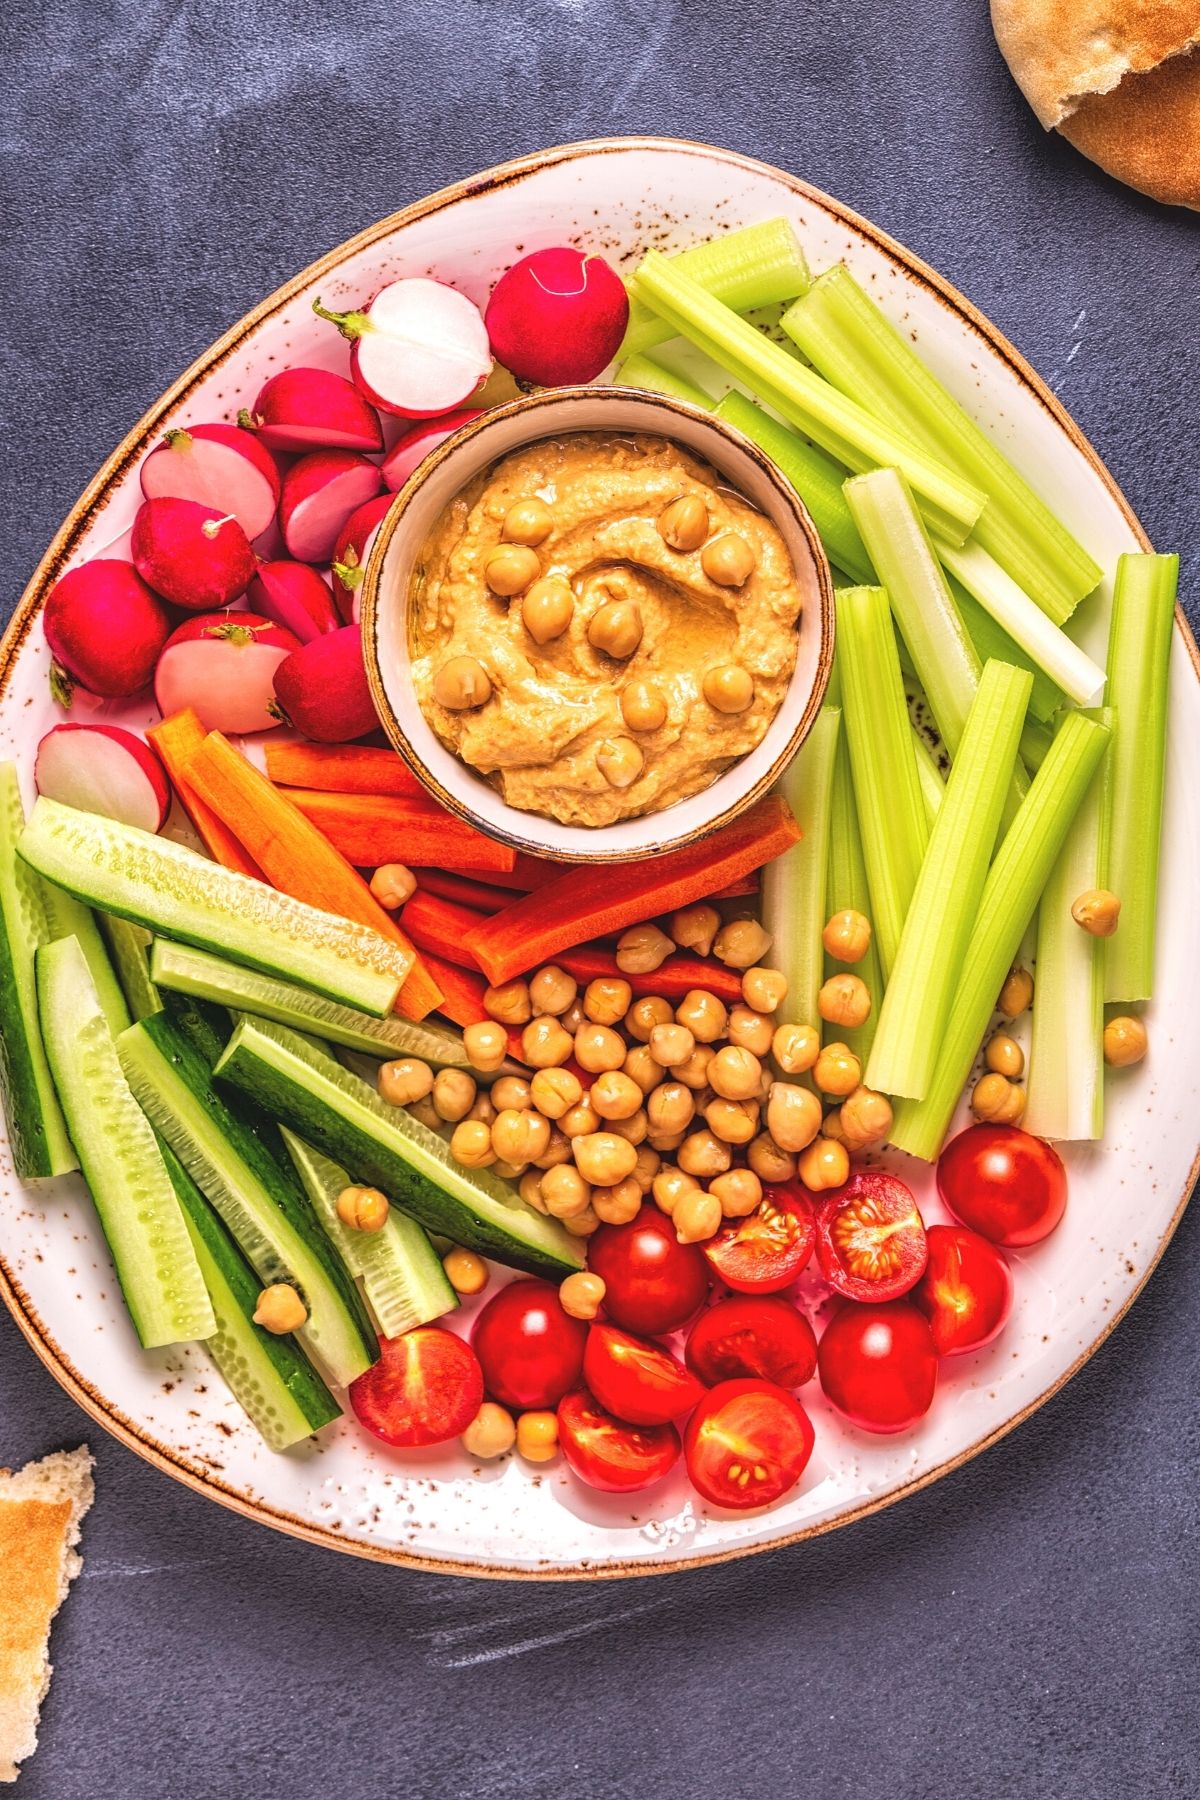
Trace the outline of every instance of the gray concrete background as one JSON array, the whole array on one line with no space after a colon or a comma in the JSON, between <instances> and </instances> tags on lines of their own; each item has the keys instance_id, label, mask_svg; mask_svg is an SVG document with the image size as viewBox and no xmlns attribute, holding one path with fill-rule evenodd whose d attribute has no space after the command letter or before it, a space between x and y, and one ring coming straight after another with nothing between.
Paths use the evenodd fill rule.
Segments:
<instances>
[{"instance_id":1,"label":"gray concrete background","mask_svg":"<svg viewBox=\"0 0 1200 1800\"><path fill-rule=\"evenodd\" d=\"M616 1586L496 1586L371 1567L289 1542L222 1512L160 1477L89 1424L0 1318L0 1461L13 1463L88 1436L99 1461L85 1572L57 1628L43 1747L21 1780L27 1800L239 1800L248 1795L619 1797L818 1795L824 1800L1178 1797L1197 1793L1196 1360L1198 1219L1188 1218L1134 1313L1071 1386L1013 1437L936 1488L846 1533L739 1565ZM336 7L317 0L10 0L1 11L5 342L0 467L6 545L0 609L10 607L59 520L107 452L171 379L244 310L314 256L402 203L503 157L560 140L641 130L708 139L781 163L860 209L945 271L1046 374L1121 481L1159 546L1182 550L1189 596L1197 573L1196 316L1200 223L1121 190L1034 124L991 43L983 0L854 5L844 0L365 0Z\"/></svg>"}]
</instances>

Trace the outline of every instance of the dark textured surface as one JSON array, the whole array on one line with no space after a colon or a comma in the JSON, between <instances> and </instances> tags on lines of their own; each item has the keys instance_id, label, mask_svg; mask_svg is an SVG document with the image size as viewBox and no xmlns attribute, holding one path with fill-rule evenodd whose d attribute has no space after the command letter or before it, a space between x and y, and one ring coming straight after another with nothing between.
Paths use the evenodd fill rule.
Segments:
<instances>
[{"instance_id":1,"label":"dark textured surface","mask_svg":"<svg viewBox=\"0 0 1200 1800\"><path fill-rule=\"evenodd\" d=\"M89 1425L0 1318L0 1461L15 1462L88 1436L99 1460L85 1574L58 1626L43 1748L22 1779L28 1800L242 1800L242 1796L651 1796L819 1794L824 1800L1179 1797L1199 1791L1196 1384L1198 1218L1189 1219L1129 1320L1074 1383L1016 1435L938 1487L846 1533L743 1564L621 1586L491 1586L367 1566L286 1541L211 1506L154 1473ZM995 319L1054 385L1115 472L1159 545L1184 551L1185 584L1198 573L1195 392L1200 223L1121 190L1034 124L992 47L982 0L857 6L798 0L364 0L350 7L305 0L10 1L0 12L4 81L6 377L0 452L7 551L0 605L10 606L58 521L103 457L174 375L258 298L321 251L408 200L492 161L554 141L643 129L709 139L782 163L854 205L924 255Z\"/></svg>"}]
</instances>

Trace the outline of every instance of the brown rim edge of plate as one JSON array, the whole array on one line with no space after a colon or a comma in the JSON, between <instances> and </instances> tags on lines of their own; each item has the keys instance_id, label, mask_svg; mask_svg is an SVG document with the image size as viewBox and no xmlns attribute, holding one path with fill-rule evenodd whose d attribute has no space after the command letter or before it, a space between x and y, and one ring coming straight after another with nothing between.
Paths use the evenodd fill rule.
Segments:
<instances>
[{"instance_id":1,"label":"brown rim edge of plate","mask_svg":"<svg viewBox=\"0 0 1200 1800\"><path fill-rule=\"evenodd\" d=\"M1054 394L1004 335L955 288L915 254L841 202L770 163L693 140L633 135L581 141L526 155L450 185L380 221L325 254L251 310L187 369L143 416L92 479L59 528L18 603L0 644L0 695L5 689L9 671L61 566L103 502L112 481L138 456L163 416L267 318L314 281L334 271L346 259L402 227L458 201L510 185L540 170L579 158L635 150L691 154L771 178L866 238L970 327L1031 392L1102 481L1143 548L1151 550L1150 540L1108 468ZM372 1561L437 1573L490 1579L578 1581L658 1576L740 1559L823 1535L879 1512L958 1469L1007 1435L1061 1390L1105 1342L1143 1290L1175 1232L1200 1171L1199 1147L1182 1195L1138 1284L1096 1337L1061 1376L1031 1402L965 1450L904 1485L837 1518L758 1543L657 1563L636 1559L593 1566L585 1562L547 1568L471 1564L345 1538L260 1501L251 1501L158 1444L96 1392L57 1345L0 1257L0 1295L32 1349L65 1391L106 1431L161 1472L239 1514L307 1542ZM1199 680L1200 655L1185 616L1177 605L1175 621Z\"/></svg>"}]
</instances>

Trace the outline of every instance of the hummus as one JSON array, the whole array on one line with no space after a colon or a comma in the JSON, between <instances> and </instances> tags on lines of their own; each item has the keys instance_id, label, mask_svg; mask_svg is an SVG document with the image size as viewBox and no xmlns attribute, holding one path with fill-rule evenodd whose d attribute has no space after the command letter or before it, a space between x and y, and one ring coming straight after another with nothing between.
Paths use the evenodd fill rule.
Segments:
<instances>
[{"instance_id":1,"label":"hummus","mask_svg":"<svg viewBox=\"0 0 1200 1800\"><path fill-rule=\"evenodd\" d=\"M538 442L502 459L475 478L440 515L417 559L409 612L413 677L421 709L439 738L469 765L495 782L508 804L568 823L601 826L668 806L702 789L761 741L782 701L795 664L800 593L786 545L774 525L728 487L713 468L662 437L582 433ZM530 632L526 596L545 596L547 581L566 622L544 642ZM695 546L677 550L664 538L663 514L682 497L692 497L688 531L669 533ZM468 662L477 679L453 684ZM543 536L527 528L536 513Z\"/></svg>"}]
</instances>

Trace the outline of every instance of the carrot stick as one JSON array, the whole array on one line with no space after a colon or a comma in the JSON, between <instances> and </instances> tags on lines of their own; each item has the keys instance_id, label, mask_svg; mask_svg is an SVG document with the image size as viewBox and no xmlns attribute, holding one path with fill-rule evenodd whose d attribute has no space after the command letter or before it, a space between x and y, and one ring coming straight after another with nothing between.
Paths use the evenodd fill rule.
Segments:
<instances>
[{"instance_id":1,"label":"carrot stick","mask_svg":"<svg viewBox=\"0 0 1200 1800\"><path fill-rule=\"evenodd\" d=\"M184 771L187 760L204 741L207 732L194 709L187 708L149 728L146 734L163 762L179 800L199 836L213 859L225 867L259 880L265 880L261 870L248 854L239 839L213 810L202 801L186 778Z\"/></svg>"},{"instance_id":2,"label":"carrot stick","mask_svg":"<svg viewBox=\"0 0 1200 1800\"><path fill-rule=\"evenodd\" d=\"M478 969L474 959L463 947L464 936L486 916L470 908L459 905L418 889L404 907L401 914L403 928L418 949L469 968Z\"/></svg>"},{"instance_id":3,"label":"carrot stick","mask_svg":"<svg viewBox=\"0 0 1200 1800\"><path fill-rule=\"evenodd\" d=\"M437 1009L444 1017L463 1028L473 1023L484 1022L490 1018L483 1001L488 982L478 971L468 969L424 951L423 960L443 993ZM510 1054L519 1060L524 1060L520 1029L508 1028L507 1032Z\"/></svg>"},{"instance_id":4,"label":"carrot stick","mask_svg":"<svg viewBox=\"0 0 1200 1800\"><path fill-rule=\"evenodd\" d=\"M504 889L484 883L467 876L432 868L421 868L418 877L419 890L471 908L482 914L491 914L512 902L512 894Z\"/></svg>"},{"instance_id":5,"label":"carrot stick","mask_svg":"<svg viewBox=\"0 0 1200 1800\"><path fill-rule=\"evenodd\" d=\"M344 858L356 866L374 868L390 861L417 867L434 866L481 872L512 870L516 852L465 825L428 798L379 795L344 795L304 789L289 790L289 798L311 823L317 826Z\"/></svg>"},{"instance_id":6,"label":"carrot stick","mask_svg":"<svg viewBox=\"0 0 1200 1800\"><path fill-rule=\"evenodd\" d=\"M185 776L205 804L234 830L257 862L267 880L279 890L330 913L368 925L409 953L413 960L396 1005L404 1017L422 1019L441 1002L441 990L417 957L411 941L375 900L365 882L281 792L218 733L210 733L186 761Z\"/></svg>"},{"instance_id":7,"label":"carrot stick","mask_svg":"<svg viewBox=\"0 0 1200 1800\"><path fill-rule=\"evenodd\" d=\"M394 750L353 745L320 745L292 742L268 744L265 749L267 773L277 785L343 793L378 794L409 797L426 797L426 790Z\"/></svg>"},{"instance_id":8,"label":"carrot stick","mask_svg":"<svg viewBox=\"0 0 1200 1800\"><path fill-rule=\"evenodd\" d=\"M628 980L636 999L653 994L672 1001L679 1001L694 988L706 989L728 1003L739 1001L742 995L740 974L714 960L675 955L669 958L656 970L648 973L632 974L621 971L613 953L600 946L585 945L556 953L553 960L583 985L597 978L608 977Z\"/></svg>"},{"instance_id":9,"label":"carrot stick","mask_svg":"<svg viewBox=\"0 0 1200 1800\"><path fill-rule=\"evenodd\" d=\"M564 865L517 851L512 869L507 871L487 871L487 880L492 885L520 892L529 892L541 887L564 872ZM467 869L460 869L447 858L449 873L466 875L473 872Z\"/></svg>"},{"instance_id":10,"label":"carrot stick","mask_svg":"<svg viewBox=\"0 0 1200 1800\"><path fill-rule=\"evenodd\" d=\"M718 891L789 849L802 834L790 810L780 795L768 795L725 828L660 858L594 868L573 867L495 915L483 919L466 935L465 944L494 985L500 984L578 944L623 930L629 925L664 914Z\"/></svg>"}]
</instances>

